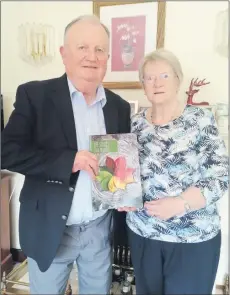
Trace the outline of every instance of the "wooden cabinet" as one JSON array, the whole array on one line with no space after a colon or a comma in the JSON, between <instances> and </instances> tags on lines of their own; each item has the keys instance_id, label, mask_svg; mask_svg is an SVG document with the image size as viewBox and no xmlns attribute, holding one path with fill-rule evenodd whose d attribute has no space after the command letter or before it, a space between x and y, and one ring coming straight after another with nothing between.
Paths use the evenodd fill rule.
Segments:
<instances>
[{"instance_id":1,"label":"wooden cabinet","mask_svg":"<svg viewBox=\"0 0 230 295\"><path fill-rule=\"evenodd\" d=\"M10 210L9 206L10 190L10 181L11 177L10 174L1 171L1 185L0 206L0 235L1 233L0 240L0 246L1 254L0 258L1 262L1 278L3 272L9 273L12 270L13 266L12 256L10 252Z\"/></svg>"}]
</instances>

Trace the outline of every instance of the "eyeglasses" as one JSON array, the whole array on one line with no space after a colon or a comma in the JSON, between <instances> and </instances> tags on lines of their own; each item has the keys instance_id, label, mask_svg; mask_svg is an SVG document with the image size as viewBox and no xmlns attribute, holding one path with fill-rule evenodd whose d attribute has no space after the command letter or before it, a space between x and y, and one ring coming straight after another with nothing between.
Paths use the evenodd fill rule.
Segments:
<instances>
[{"instance_id":1,"label":"eyeglasses","mask_svg":"<svg viewBox=\"0 0 230 295\"><path fill-rule=\"evenodd\" d=\"M156 78L157 79L160 81L165 82L171 78L173 76L167 73L162 73L158 75L145 76L142 81L145 83L150 84L152 84L156 82Z\"/></svg>"}]
</instances>

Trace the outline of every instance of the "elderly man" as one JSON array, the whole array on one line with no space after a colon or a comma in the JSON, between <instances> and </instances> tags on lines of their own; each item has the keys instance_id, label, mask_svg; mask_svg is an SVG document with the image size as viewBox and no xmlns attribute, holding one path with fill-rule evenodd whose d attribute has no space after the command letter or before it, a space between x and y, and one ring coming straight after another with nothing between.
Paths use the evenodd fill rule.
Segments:
<instances>
[{"instance_id":1,"label":"elderly man","mask_svg":"<svg viewBox=\"0 0 230 295\"><path fill-rule=\"evenodd\" d=\"M102 81L106 72L109 55L109 33L106 27L94 16L83 16L73 21L65 27L64 44L60 49L66 73L61 77L49 80L28 82L18 87L16 97L15 108L2 135L2 168L17 172L25 175L25 180L20 197L20 241L22 249L28 257L30 284L31 294L63 294L66 288L68 278L75 260L78 268L79 286L79 294L108 294L111 284L111 252L112 210L94 212L92 208L91 191L91 183L98 171L98 164L95 156L88 151L89 145L89 136L93 134L125 133L130 132L130 104L114 93L102 87Z\"/></svg>"}]
</instances>

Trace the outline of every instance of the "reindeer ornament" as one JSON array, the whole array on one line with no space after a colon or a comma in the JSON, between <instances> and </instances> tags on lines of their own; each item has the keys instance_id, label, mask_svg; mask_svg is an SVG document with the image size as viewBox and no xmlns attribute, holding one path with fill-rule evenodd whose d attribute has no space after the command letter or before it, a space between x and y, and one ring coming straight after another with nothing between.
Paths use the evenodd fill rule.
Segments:
<instances>
[{"instance_id":1,"label":"reindeer ornament","mask_svg":"<svg viewBox=\"0 0 230 295\"><path fill-rule=\"evenodd\" d=\"M197 103L193 102L193 98L194 94L198 92L201 89L193 89L194 85L196 87L200 87L211 83L209 82L205 82L205 79L201 80L197 80L199 79L197 77L195 81L194 82L194 77L191 81L189 88L189 89L190 90L186 91L186 94L188 95L187 104L192 105L209 105L209 103L207 102L203 102Z\"/></svg>"}]
</instances>

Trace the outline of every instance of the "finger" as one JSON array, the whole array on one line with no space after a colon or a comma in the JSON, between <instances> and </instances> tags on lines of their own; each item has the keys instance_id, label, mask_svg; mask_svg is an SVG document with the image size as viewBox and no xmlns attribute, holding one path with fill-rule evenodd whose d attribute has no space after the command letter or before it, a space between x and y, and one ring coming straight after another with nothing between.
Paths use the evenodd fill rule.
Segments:
<instances>
[{"instance_id":1,"label":"finger","mask_svg":"<svg viewBox=\"0 0 230 295\"><path fill-rule=\"evenodd\" d=\"M152 216L159 219L163 220L167 220L167 218L162 214L158 213L154 213Z\"/></svg>"},{"instance_id":2,"label":"finger","mask_svg":"<svg viewBox=\"0 0 230 295\"><path fill-rule=\"evenodd\" d=\"M155 205L159 203L159 200L154 200L150 201L145 201L144 205L145 204L152 205Z\"/></svg>"},{"instance_id":3,"label":"finger","mask_svg":"<svg viewBox=\"0 0 230 295\"><path fill-rule=\"evenodd\" d=\"M72 169L72 173L78 172L77 171L77 166L75 165L73 165Z\"/></svg>"},{"instance_id":4,"label":"finger","mask_svg":"<svg viewBox=\"0 0 230 295\"><path fill-rule=\"evenodd\" d=\"M94 172L93 169L89 166L85 169L86 173L87 171L88 173L93 180L95 180L96 177Z\"/></svg>"},{"instance_id":5,"label":"finger","mask_svg":"<svg viewBox=\"0 0 230 295\"><path fill-rule=\"evenodd\" d=\"M81 170L79 164L75 162L73 166L72 172L74 173L80 170Z\"/></svg>"},{"instance_id":6,"label":"finger","mask_svg":"<svg viewBox=\"0 0 230 295\"><path fill-rule=\"evenodd\" d=\"M156 216L160 214L159 212L160 211L154 208L151 208L146 210L148 213L149 214L152 216Z\"/></svg>"},{"instance_id":7,"label":"finger","mask_svg":"<svg viewBox=\"0 0 230 295\"><path fill-rule=\"evenodd\" d=\"M95 177L96 176L98 175L98 169L90 165L89 166L92 171Z\"/></svg>"},{"instance_id":8,"label":"finger","mask_svg":"<svg viewBox=\"0 0 230 295\"><path fill-rule=\"evenodd\" d=\"M163 216L159 215L155 215L156 218L163 220L168 220Z\"/></svg>"},{"instance_id":9,"label":"finger","mask_svg":"<svg viewBox=\"0 0 230 295\"><path fill-rule=\"evenodd\" d=\"M124 206L124 207L117 208L120 210L118 211L127 211L125 212L129 211L129 207Z\"/></svg>"},{"instance_id":10,"label":"finger","mask_svg":"<svg viewBox=\"0 0 230 295\"><path fill-rule=\"evenodd\" d=\"M158 215L154 214L154 212L150 211L146 211L149 216L158 218Z\"/></svg>"},{"instance_id":11,"label":"finger","mask_svg":"<svg viewBox=\"0 0 230 295\"><path fill-rule=\"evenodd\" d=\"M127 206L122 207L124 208L124 210L128 211L129 209L129 207Z\"/></svg>"},{"instance_id":12,"label":"finger","mask_svg":"<svg viewBox=\"0 0 230 295\"><path fill-rule=\"evenodd\" d=\"M148 215L153 217L154 216L156 215L150 210L146 210L146 212Z\"/></svg>"},{"instance_id":13,"label":"finger","mask_svg":"<svg viewBox=\"0 0 230 295\"><path fill-rule=\"evenodd\" d=\"M136 208L134 207L129 207L127 206L123 208L126 210L124 211L128 212L132 211L136 211Z\"/></svg>"},{"instance_id":14,"label":"finger","mask_svg":"<svg viewBox=\"0 0 230 295\"><path fill-rule=\"evenodd\" d=\"M152 210L152 209L157 207L160 205L153 203L145 203L144 206L144 208Z\"/></svg>"},{"instance_id":15,"label":"finger","mask_svg":"<svg viewBox=\"0 0 230 295\"><path fill-rule=\"evenodd\" d=\"M130 209L130 211L137 211L137 208L135 207L129 207Z\"/></svg>"},{"instance_id":16,"label":"finger","mask_svg":"<svg viewBox=\"0 0 230 295\"><path fill-rule=\"evenodd\" d=\"M99 168L97 162L95 162L95 161L91 159L88 163L88 164L91 168L96 176L97 175L98 175Z\"/></svg>"},{"instance_id":17,"label":"finger","mask_svg":"<svg viewBox=\"0 0 230 295\"><path fill-rule=\"evenodd\" d=\"M121 208L117 208L117 211L121 212L125 211L124 207L119 207Z\"/></svg>"},{"instance_id":18,"label":"finger","mask_svg":"<svg viewBox=\"0 0 230 295\"><path fill-rule=\"evenodd\" d=\"M136 208L135 207L131 207L123 206L125 207L120 207L116 210L121 211L129 212L132 211L136 211Z\"/></svg>"}]
</instances>

